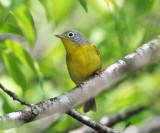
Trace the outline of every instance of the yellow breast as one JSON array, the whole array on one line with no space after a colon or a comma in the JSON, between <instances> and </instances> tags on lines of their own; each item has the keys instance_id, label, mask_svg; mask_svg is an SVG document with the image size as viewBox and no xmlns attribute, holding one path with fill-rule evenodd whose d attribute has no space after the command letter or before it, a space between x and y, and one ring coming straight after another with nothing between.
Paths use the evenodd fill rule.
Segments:
<instances>
[{"instance_id":1,"label":"yellow breast","mask_svg":"<svg viewBox=\"0 0 160 133\"><path fill-rule=\"evenodd\" d=\"M98 50L94 44L90 44L86 45L78 46L74 44L73 44L68 40L62 40L66 49L67 53L67 56L66 61L68 70L71 78L75 83L82 82L86 80L91 77L94 73L96 71L101 69L101 59L100 54Z\"/></svg>"}]
</instances>

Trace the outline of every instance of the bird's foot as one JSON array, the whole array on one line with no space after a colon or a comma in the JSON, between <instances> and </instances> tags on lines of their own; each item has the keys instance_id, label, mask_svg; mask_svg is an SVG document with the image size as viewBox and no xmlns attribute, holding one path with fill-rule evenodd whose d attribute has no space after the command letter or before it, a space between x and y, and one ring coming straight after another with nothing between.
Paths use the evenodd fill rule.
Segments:
<instances>
[{"instance_id":1,"label":"bird's foot","mask_svg":"<svg viewBox=\"0 0 160 133\"><path fill-rule=\"evenodd\" d=\"M77 88L78 87L82 88L82 85L86 84L83 82L78 82L77 84Z\"/></svg>"},{"instance_id":2,"label":"bird's foot","mask_svg":"<svg viewBox=\"0 0 160 133\"><path fill-rule=\"evenodd\" d=\"M95 75L100 75L102 71L100 70L96 71L95 70Z\"/></svg>"}]
</instances>

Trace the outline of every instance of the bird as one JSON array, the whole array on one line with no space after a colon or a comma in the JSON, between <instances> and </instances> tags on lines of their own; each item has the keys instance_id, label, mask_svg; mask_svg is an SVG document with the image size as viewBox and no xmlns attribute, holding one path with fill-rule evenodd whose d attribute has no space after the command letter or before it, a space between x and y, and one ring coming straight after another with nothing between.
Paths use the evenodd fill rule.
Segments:
<instances>
[{"instance_id":1,"label":"bird","mask_svg":"<svg viewBox=\"0 0 160 133\"><path fill-rule=\"evenodd\" d=\"M85 83L82 83L94 75L97 74L99 75L101 71L101 67L102 65L101 61L101 57L100 53L98 49L94 43L90 43L86 37L81 33L79 31L73 30L68 30L63 33L55 36L61 39L61 41L62 41L66 51L66 62L69 74L72 80L76 85L80 86ZM83 112L86 113L90 111L91 110L95 112L97 111L96 103L94 97L90 99L83 104Z\"/></svg>"}]
</instances>

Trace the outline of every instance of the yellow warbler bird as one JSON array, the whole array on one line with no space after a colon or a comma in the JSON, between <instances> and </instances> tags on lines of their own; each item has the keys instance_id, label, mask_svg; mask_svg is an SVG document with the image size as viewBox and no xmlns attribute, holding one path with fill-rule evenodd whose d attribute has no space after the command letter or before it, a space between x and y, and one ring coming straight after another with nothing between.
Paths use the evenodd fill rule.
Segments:
<instances>
[{"instance_id":1,"label":"yellow warbler bird","mask_svg":"<svg viewBox=\"0 0 160 133\"><path fill-rule=\"evenodd\" d=\"M97 48L94 44L89 42L85 36L79 32L74 30L69 30L59 35L54 35L57 37L61 39L63 43L67 53L66 60L68 71L73 82L77 85L83 84L84 81L88 79L95 74L101 71L101 57L99 52ZM83 110L85 113L91 110L95 111L97 110L95 100L93 97L86 102L84 103Z\"/></svg>"}]
</instances>

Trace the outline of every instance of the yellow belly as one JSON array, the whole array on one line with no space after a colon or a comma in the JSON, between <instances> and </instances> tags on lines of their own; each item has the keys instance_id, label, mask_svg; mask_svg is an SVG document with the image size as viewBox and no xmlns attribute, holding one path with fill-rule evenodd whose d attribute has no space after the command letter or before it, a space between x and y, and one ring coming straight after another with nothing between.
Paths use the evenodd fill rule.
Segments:
<instances>
[{"instance_id":1,"label":"yellow belly","mask_svg":"<svg viewBox=\"0 0 160 133\"><path fill-rule=\"evenodd\" d=\"M96 71L101 69L101 58L99 53L97 49L94 44L90 44L88 45L84 45L80 46L72 47L72 52L70 51L67 52L67 59L66 61L69 73L72 80L77 84L78 82L82 82L86 80L91 77L94 73Z\"/></svg>"}]
</instances>

